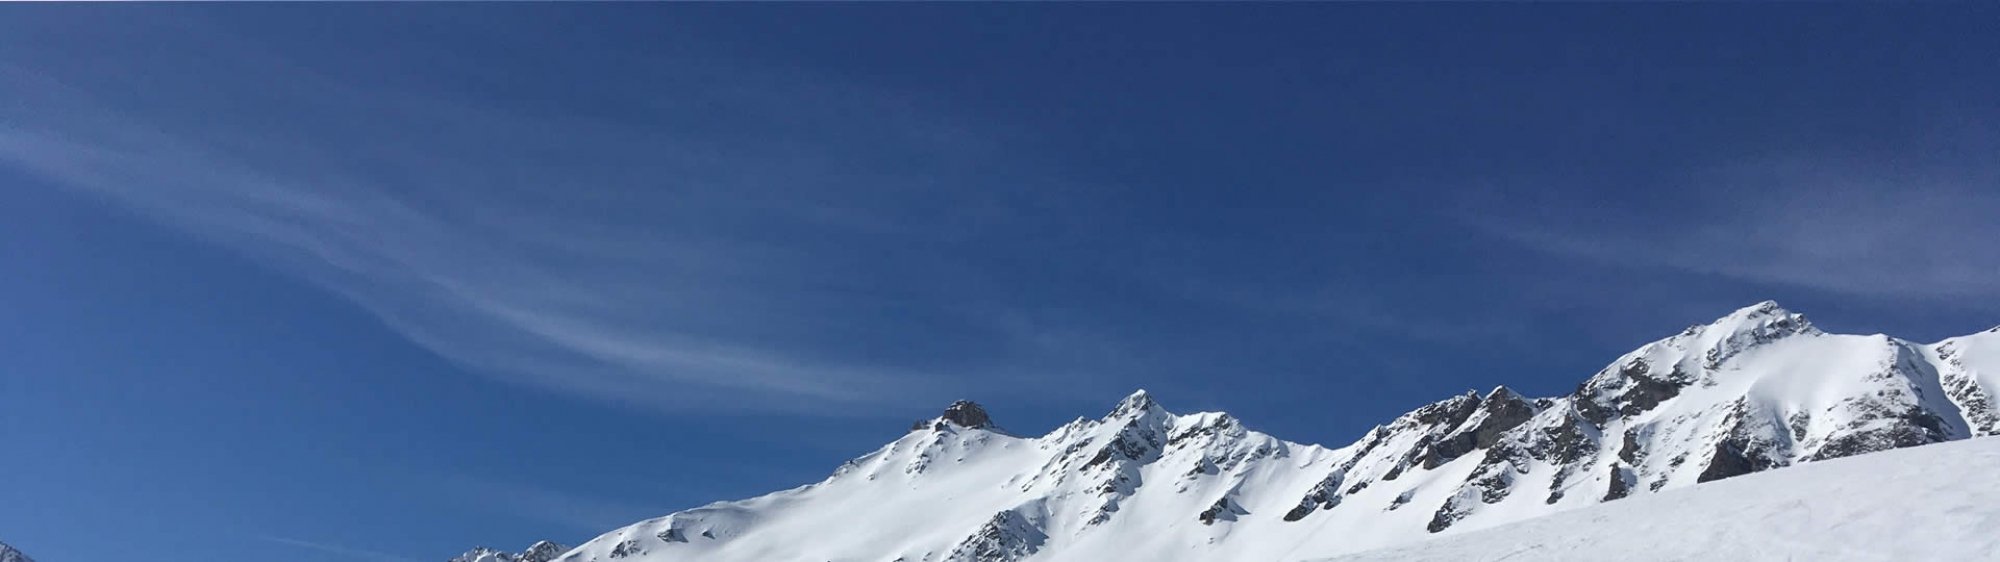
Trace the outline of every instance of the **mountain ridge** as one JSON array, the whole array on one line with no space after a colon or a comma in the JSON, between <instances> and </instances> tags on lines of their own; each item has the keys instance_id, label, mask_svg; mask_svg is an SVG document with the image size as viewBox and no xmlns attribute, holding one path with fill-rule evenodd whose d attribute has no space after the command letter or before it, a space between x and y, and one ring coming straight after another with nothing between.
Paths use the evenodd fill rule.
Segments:
<instances>
[{"instance_id":1,"label":"mountain ridge","mask_svg":"<svg viewBox=\"0 0 2000 562\"><path fill-rule=\"evenodd\" d=\"M0 543L0 562L33 562L35 561L24 553L5 543Z\"/></svg>"},{"instance_id":2,"label":"mountain ridge","mask_svg":"<svg viewBox=\"0 0 2000 562\"><path fill-rule=\"evenodd\" d=\"M1501 385L1483 394L1472 391L1419 407L1341 447L1293 443L1251 430L1227 413L1173 414L1140 389L1097 420L1079 418L1037 438L1000 431L982 406L962 400L883 448L846 463L821 482L747 500L721 502L641 522L600 536L556 558L556 562L661 562L687 560L1019 561L1143 558L1163 560L1287 560L1343 554L1501 525L1567 510L1809 462L2000 433L1993 394L2000 389L2000 332L1989 331L1924 345L1890 337L1829 334L1774 302L1764 301L1641 347L1614 360L1564 396L1529 398Z\"/></svg>"}]
</instances>

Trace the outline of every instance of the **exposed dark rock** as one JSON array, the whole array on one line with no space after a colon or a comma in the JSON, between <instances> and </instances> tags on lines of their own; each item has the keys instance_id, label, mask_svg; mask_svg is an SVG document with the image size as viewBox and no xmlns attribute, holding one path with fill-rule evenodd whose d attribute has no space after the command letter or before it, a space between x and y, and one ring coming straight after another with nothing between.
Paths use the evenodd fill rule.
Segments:
<instances>
[{"instance_id":1,"label":"exposed dark rock","mask_svg":"<svg viewBox=\"0 0 2000 562\"><path fill-rule=\"evenodd\" d=\"M1462 426L1446 437L1435 442L1425 449L1420 464L1427 469L1432 469L1473 451L1490 447L1507 431L1529 420L1537 413L1538 409L1503 386L1496 389L1478 403L1476 414L1467 423L1469 427Z\"/></svg>"},{"instance_id":2,"label":"exposed dark rock","mask_svg":"<svg viewBox=\"0 0 2000 562\"><path fill-rule=\"evenodd\" d=\"M1747 450L1739 443L1733 440L1725 440L1716 444L1705 469L1697 478L1697 482L1707 482L1747 474L1776 465L1768 459L1757 455L1755 450Z\"/></svg>"},{"instance_id":3,"label":"exposed dark rock","mask_svg":"<svg viewBox=\"0 0 2000 562\"><path fill-rule=\"evenodd\" d=\"M940 418L962 427L978 429L991 427L992 423L988 413L978 404L970 401L959 400L948 406Z\"/></svg>"},{"instance_id":4,"label":"exposed dark rock","mask_svg":"<svg viewBox=\"0 0 2000 562\"><path fill-rule=\"evenodd\" d=\"M1609 487L1602 501L1611 501L1629 496L1632 477L1630 469L1615 465L1610 467L1609 482Z\"/></svg>"},{"instance_id":5,"label":"exposed dark rock","mask_svg":"<svg viewBox=\"0 0 2000 562\"><path fill-rule=\"evenodd\" d=\"M1410 464L1409 460L1406 459L1395 464L1380 478L1385 481L1395 481Z\"/></svg>"},{"instance_id":6,"label":"exposed dark rock","mask_svg":"<svg viewBox=\"0 0 2000 562\"><path fill-rule=\"evenodd\" d=\"M2000 410L1996 410L1993 399L1975 382L1969 377L1956 377L1945 381L1952 386L1945 387L1947 391L1964 412L1973 436L1983 436L2000 434Z\"/></svg>"},{"instance_id":7,"label":"exposed dark rock","mask_svg":"<svg viewBox=\"0 0 2000 562\"><path fill-rule=\"evenodd\" d=\"M1451 428L1459 425L1476 410L1480 401L1476 393L1468 392L1467 394L1427 405L1405 416L1422 426Z\"/></svg>"},{"instance_id":8,"label":"exposed dark rock","mask_svg":"<svg viewBox=\"0 0 2000 562\"><path fill-rule=\"evenodd\" d=\"M1629 464L1638 464L1638 459L1641 455L1641 449L1638 440L1638 428L1627 429L1623 434L1621 446L1617 454L1619 459Z\"/></svg>"},{"instance_id":9,"label":"exposed dark rock","mask_svg":"<svg viewBox=\"0 0 2000 562\"><path fill-rule=\"evenodd\" d=\"M1575 415L1565 415L1561 423L1553 427L1540 428L1537 441L1529 446L1529 454L1534 457L1563 465L1571 465L1584 458L1595 454L1598 446L1595 437L1595 428L1584 427L1585 420Z\"/></svg>"},{"instance_id":10,"label":"exposed dark rock","mask_svg":"<svg viewBox=\"0 0 2000 562\"><path fill-rule=\"evenodd\" d=\"M1433 519L1429 521L1426 527L1430 533L1439 533L1448 528L1465 514L1454 511L1451 502L1447 502L1447 504L1434 513Z\"/></svg>"},{"instance_id":11,"label":"exposed dark rock","mask_svg":"<svg viewBox=\"0 0 2000 562\"><path fill-rule=\"evenodd\" d=\"M1288 511L1283 517L1284 521L1297 521L1317 510L1324 509L1330 509L1338 505L1343 497L1337 492L1342 484L1346 475L1346 466L1330 474L1309 491L1296 507Z\"/></svg>"},{"instance_id":12,"label":"exposed dark rock","mask_svg":"<svg viewBox=\"0 0 2000 562\"><path fill-rule=\"evenodd\" d=\"M1676 366L1665 378L1653 377L1651 365L1643 359L1635 358L1627 363L1613 376L1598 375L1580 385L1574 396L1577 410L1586 419L1602 427L1615 416L1631 416L1646 412L1677 396L1682 388L1694 381L1693 377ZM1604 393L1616 390L1616 394L1607 398Z\"/></svg>"},{"instance_id":13,"label":"exposed dark rock","mask_svg":"<svg viewBox=\"0 0 2000 562\"><path fill-rule=\"evenodd\" d=\"M1460 504L1458 496L1446 501L1434 514L1433 518L1427 523L1426 528L1430 533L1438 533L1444 531L1456 522L1469 514L1469 508Z\"/></svg>"},{"instance_id":14,"label":"exposed dark rock","mask_svg":"<svg viewBox=\"0 0 2000 562\"><path fill-rule=\"evenodd\" d=\"M1242 515L1250 513L1228 497L1224 497L1219 499L1197 516L1197 520L1206 525L1212 525L1216 520L1233 521Z\"/></svg>"},{"instance_id":15,"label":"exposed dark rock","mask_svg":"<svg viewBox=\"0 0 2000 562\"><path fill-rule=\"evenodd\" d=\"M1394 480L1410 467L1421 465L1425 468L1434 468L1436 464L1427 464L1426 459L1436 455L1432 450L1440 440L1462 426L1479 411L1482 401L1476 393L1469 390L1467 394L1431 404L1400 417L1389 427L1392 432L1419 432L1421 438L1382 476L1382 480Z\"/></svg>"},{"instance_id":16,"label":"exposed dark rock","mask_svg":"<svg viewBox=\"0 0 2000 562\"><path fill-rule=\"evenodd\" d=\"M638 539L627 539L616 544L608 556L615 559L644 554L645 552Z\"/></svg>"},{"instance_id":17,"label":"exposed dark rock","mask_svg":"<svg viewBox=\"0 0 2000 562\"><path fill-rule=\"evenodd\" d=\"M1804 412L1796 412L1786 420L1792 438L1795 442L1805 440L1810 426L1811 419L1810 415Z\"/></svg>"},{"instance_id":18,"label":"exposed dark rock","mask_svg":"<svg viewBox=\"0 0 2000 562\"><path fill-rule=\"evenodd\" d=\"M483 547L476 548L450 560L449 562L463 562L484 559L502 562L551 562L567 551L568 547L548 541L538 541L519 553L509 553L495 549ZM5 557L0 557L0 562L9 562Z\"/></svg>"},{"instance_id":19,"label":"exposed dark rock","mask_svg":"<svg viewBox=\"0 0 2000 562\"><path fill-rule=\"evenodd\" d=\"M1742 324L1725 340L1708 349L1704 357L1704 368L1711 371L1718 369L1723 362L1746 349L1790 336L1808 333L1817 333L1817 329L1802 315L1785 310L1773 301L1766 301L1731 315L1741 315Z\"/></svg>"},{"instance_id":20,"label":"exposed dark rock","mask_svg":"<svg viewBox=\"0 0 2000 562\"><path fill-rule=\"evenodd\" d=\"M1140 420L1134 420L1127 423L1116 436L1103 446L1082 468L1087 470L1115 460L1123 460L1128 461L1145 459L1159 452L1162 444L1159 434L1143 426Z\"/></svg>"},{"instance_id":21,"label":"exposed dark rock","mask_svg":"<svg viewBox=\"0 0 2000 562\"><path fill-rule=\"evenodd\" d=\"M1021 560L1035 554L1046 541L1048 537L1045 532L1016 510L1004 510L996 514L971 535L959 543L945 559L950 562L1011 562Z\"/></svg>"},{"instance_id":22,"label":"exposed dark rock","mask_svg":"<svg viewBox=\"0 0 2000 562\"><path fill-rule=\"evenodd\" d=\"M1705 482L1737 476L1786 464L1788 453L1780 448L1781 444L1771 443L1760 436L1770 430L1775 423L1754 411L1746 400L1738 399L1731 407L1725 422L1723 438L1713 448L1702 473L1697 476L1697 482ZM1758 431L1756 427L1765 427L1765 431Z\"/></svg>"},{"instance_id":23,"label":"exposed dark rock","mask_svg":"<svg viewBox=\"0 0 2000 562\"><path fill-rule=\"evenodd\" d=\"M1815 461L1899 448L1942 442L1949 439L1943 421L1936 415L1918 408L1912 408L1895 417L1896 423L1887 427L1837 434L1820 447L1809 459ZM1856 426L1868 420L1856 420Z\"/></svg>"},{"instance_id":24,"label":"exposed dark rock","mask_svg":"<svg viewBox=\"0 0 2000 562\"><path fill-rule=\"evenodd\" d=\"M1410 502L1414 494L1414 490L1406 490L1393 499L1391 503L1387 506L1386 511L1393 511L1402 506Z\"/></svg>"}]
</instances>

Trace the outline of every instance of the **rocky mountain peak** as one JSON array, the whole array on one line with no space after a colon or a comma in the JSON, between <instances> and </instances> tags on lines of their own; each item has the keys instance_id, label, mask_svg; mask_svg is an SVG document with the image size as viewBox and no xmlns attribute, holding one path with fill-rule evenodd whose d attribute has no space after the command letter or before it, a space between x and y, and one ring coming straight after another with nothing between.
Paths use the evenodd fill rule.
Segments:
<instances>
[{"instance_id":1,"label":"rocky mountain peak","mask_svg":"<svg viewBox=\"0 0 2000 562\"><path fill-rule=\"evenodd\" d=\"M568 547L549 541L544 540L536 542L517 555L515 562L550 562L568 550Z\"/></svg>"},{"instance_id":2,"label":"rocky mountain peak","mask_svg":"<svg viewBox=\"0 0 2000 562\"><path fill-rule=\"evenodd\" d=\"M1121 400L1107 417L1112 418L1119 418L1148 413L1156 413L1165 414L1166 412L1151 396L1145 389L1139 389Z\"/></svg>"},{"instance_id":3,"label":"rocky mountain peak","mask_svg":"<svg viewBox=\"0 0 2000 562\"><path fill-rule=\"evenodd\" d=\"M517 554L486 547L477 547L457 557L452 558L449 562L552 562L570 549L565 546L546 540L537 542ZM3 558L0 562L6 562Z\"/></svg>"},{"instance_id":4,"label":"rocky mountain peak","mask_svg":"<svg viewBox=\"0 0 2000 562\"><path fill-rule=\"evenodd\" d=\"M994 425L989 414L978 403L967 400L957 400L946 407L939 417L928 420L920 420L912 424L910 431L935 430L943 430L949 427L972 429L998 430L998 427Z\"/></svg>"},{"instance_id":5,"label":"rocky mountain peak","mask_svg":"<svg viewBox=\"0 0 2000 562\"><path fill-rule=\"evenodd\" d=\"M949 405L944 411L940 419L966 428L979 429L989 428L993 425L989 415L978 403L966 400L958 400Z\"/></svg>"},{"instance_id":6,"label":"rocky mountain peak","mask_svg":"<svg viewBox=\"0 0 2000 562\"><path fill-rule=\"evenodd\" d=\"M18 550L4 543L0 543L0 562L35 562Z\"/></svg>"},{"instance_id":7,"label":"rocky mountain peak","mask_svg":"<svg viewBox=\"0 0 2000 562\"><path fill-rule=\"evenodd\" d=\"M1767 300L1753 305L1741 308L1708 324L1703 331L1711 338L1723 340L1734 339L1738 336L1747 334L1766 340L1796 334L1819 332L1802 314L1787 310L1774 301Z\"/></svg>"}]
</instances>

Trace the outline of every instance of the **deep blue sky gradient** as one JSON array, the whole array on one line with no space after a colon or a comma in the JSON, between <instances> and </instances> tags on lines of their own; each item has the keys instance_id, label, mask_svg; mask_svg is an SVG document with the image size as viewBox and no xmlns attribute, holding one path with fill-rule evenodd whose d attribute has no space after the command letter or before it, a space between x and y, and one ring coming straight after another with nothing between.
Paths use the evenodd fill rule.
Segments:
<instances>
[{"instance_id":1,"label":"deep blue sky gradient","mask_svg":"<svg viewBox=\"0 0 2000 562\"><path fill-rule=\"evenodd\" d=\"M542 537L573 543L639 518L812 482L957 397L985 401L1002 425L1035 434L1145 387L1175 411L1224 409L1281 438L1340 446L1402 411L1474 387L1559 395L1627 349L1763 299L1776 299L1830 330L1933 340L2000 324L2000 44L1993 5L564 5L10 6L0 10L0 506L0 538L48 562L436 561L480 543L516 549Z\"/></svg>"}]
</instances>

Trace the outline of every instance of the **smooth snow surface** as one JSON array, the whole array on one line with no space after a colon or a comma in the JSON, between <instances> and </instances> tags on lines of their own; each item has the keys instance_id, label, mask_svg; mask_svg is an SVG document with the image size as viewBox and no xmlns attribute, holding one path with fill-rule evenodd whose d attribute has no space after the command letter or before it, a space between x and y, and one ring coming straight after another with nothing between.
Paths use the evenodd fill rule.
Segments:
<instances>
[{"instance_id":1,"label":"smooth snow surface","mask_svg":"<svg viewBox=\"0 0 2000 562\"><path fill-rule=\"evenodd\" d=\"M1411 545L1332 558L1324 562L1497 561L1680 561L1684 560L1827 561L2000 561L2000 452L2000 439L1978 439L1833 460L1609 503L1474 532L1443 536Z\"/></svg>"},{"instance_id":2,"label":"smooth snow surface","mask_svg":"<svg viewBox=\"0 0 2000 562\"><path fill-rule=\"evenodd\" d=\"M1888 337L1826 334L1798 314L1764 301L1619 356L1569 395L1528 399L1504 387L1452 397L1413 410L1338 448L1281 441L1222 413L1173 414L1141 390L1098 419L1080 418L1041 436L1018 436L997 428L979 405L961 401L883 448L847 463L821 482L746 500L716 503L615 529L556 558L556 562L975 562L1146 560L1150 561L1267 562L1328 557L1449 537L1600 505L1663 505L1660 494L1772 469L1754 482L1784 482L1794 465L1991 434L1999 430L2000 332L1987 332L1926 345ZM1805 519L1768 521L1806 535L1830 515L1885 524L1917 511L1927 528L1902 530L1912 536L1956 536L1955 517L1990 518L1991 511L1950 512L1926 501L1899 505L1903 514L1856 514L1840 511L1863 504L1834 503ZM1894 473L1927 481L1895 485L1994 489L1992 457L1956 465L1929 464ZM1905 487L1871 493L1879 478L1850 470L1851 482L1824 482L1856 501L1893 502ZM1781 509L1754 502L1706 509L1733 510ZM1790 548L1774 542L1745 556L1761 556ZM1755 532L1751 521L1735 520L1731 532Z\"/></svg>"}]
</instances>

